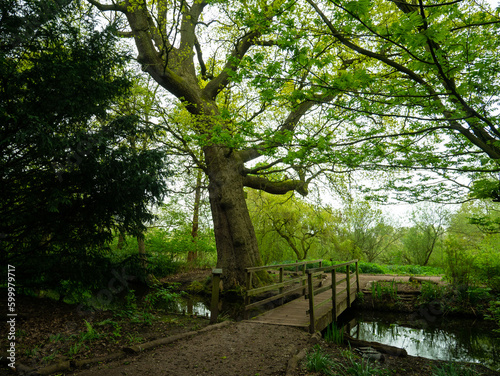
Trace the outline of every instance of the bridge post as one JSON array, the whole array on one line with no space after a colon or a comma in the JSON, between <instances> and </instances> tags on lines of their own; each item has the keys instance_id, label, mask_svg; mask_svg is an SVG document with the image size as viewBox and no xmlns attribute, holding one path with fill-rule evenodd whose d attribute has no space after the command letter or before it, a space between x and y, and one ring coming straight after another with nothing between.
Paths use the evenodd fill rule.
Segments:
<instances>
[{"instance_id":1,"label":"bridge post","mask_svg":"<svg viewBox=\"0 0 500 376\"><path fill-rule=\"evenodd\" d=\"M245 307L250 304L250 297L247 292L252 288L252 271L247 270L246 275L246 286L245 299L244 303ZM244 318L246 321L249 317L249 310L245 309L244 312Z\"/></svg>"},{"instance_id":2,"label":"bridge post","mask_svg":"<svg viewBox=\"0 0 500 376\"><path fill-rule=\"evenodd\" d=\"M218 308L219 302L219 296L220 280L222 272L222 269L212 269L212 292L211 307L211 311L210 324L213 324L217 322L218 312L219 306Z\"/></svg>"},{"instance_id":3,"label":"bridge post","mask_svg":"<svg viewBox=\"0 0 500 376\"><path fill-rule=\"evenodd\" d=\"M315 331L315 322L314 301L314 288L312 275L313 274L308 272L308 289L309 309L310 321L310 325L309 329L310 333L314 333Z\"/></svg>"},{"instance_id":4,"label":"bridge post","mask_svg":"<svg viewBox=\"0 0 500 376\"><path fill-rule=\"evenodd\" d=\"M351 290L350 277L350 265L346 265L346 275L347 293L347 307L350 308L351 306L350 294Z\"/></svg>"},{"instance_id":5,"label":"bridge post","mask_svg":"<svg viewBox=\"0 0 500 376\"><path fill-rule=\"evenodd\" d=\"M284 267L280 267L279 282L282 283L284 278ZM284 290L284 287L280 287L279 289L279 293L280 295L283 294ZM283 305L284 301L284 297L281 297L280 302L281 305Z\"/></svg>"},{"instance_id":6,"label":"bridge post","mask_svg":"<svg viewBox=\"0 0 500 376\"><path fill-rule=\"evenodd\" d=\"M331 270L332 276L332 303L333 307L332 308L332 321L336 321L337 315L337 300L336 285L337 287L336 278L336 270L335 268Z\"/></svg>"},{"instance_id":7,"label":"bridge post","mask_svg":"<svg viewBox=\"0 0 500 376\"><path fill-rule=\"evenodd\" d=\"M356 293L358 293L360 290L359 273L359 268L358 261L357 259L355 264L356 266L356 277L357 289Z\"/></svg>"},{"instance_id":8,"label":"bridge post","mask_svg":"<svg viewBox=\"0 0 500 376\"><path fill-rule=\"evenodd\" d=\"M306 293L306 281L307 280L303 279L302 284L305 287L302 289L302 293L305 297ZM302 270L302 276L304 277L306 273L306 265L304 262ZM298 271L298 267L297 265L297 269Z\"/></svg>"}]
</instances>

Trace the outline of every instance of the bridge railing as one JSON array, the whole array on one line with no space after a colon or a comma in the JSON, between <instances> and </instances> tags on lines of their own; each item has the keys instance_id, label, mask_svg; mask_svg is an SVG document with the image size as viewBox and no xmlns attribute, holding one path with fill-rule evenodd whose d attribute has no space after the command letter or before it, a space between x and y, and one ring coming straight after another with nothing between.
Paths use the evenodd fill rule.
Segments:
<instances>
[{"instance_id":1,"label":"bridge railing","mask_svg":"<svg viewBox=\"0 0 500 376\"><path fill-rule=\"evenodd\" d=\"M355 294L360 291L358 259L348 262L329 266L316 268L307 270L308 288L307 298L309 299L309 309L307 312L310 317L310 332L314 334L316 323L316 316L315 314L319 308L331 302L332 314L332 321L335 321L340 313L337 312L337 308L339 301L338 297L346 291L347 297L347 308L351 308L351 303L355 298ZM331 272L331 284L320 286L319 288L315 288L314 279L316 276ZM314 303L314 296L329 290L331 289L332 293L331 298L324 300L317 304ZM336 272L340 268L344 267L345 265L346 271L345 276L339 279ZM346 287L340 291L337 292L337 286L346 281ZM351 264L355 264L355 272L351 274L350 269ZM356 284L355 291L352 286Z\"/></svg>"},{"instance_id":2,"label":"bridge railing","mask_svg":"<svg viewBox=\"0 0 500 376\"><path fill-rule=\"evenodd\" d=\"M306 284L308 276L306 275L307 265L319 263L321 269L323 260L318 260L304 261L292 263L245 268L246 276L245 309L244 315L245 319L248 319L249 310L275 300L281 299L281 304L283 304L283 298L288 295L296 293L303 295L307 294L307 288ZM253 288L253 278L255 272L264 271L279 270L279 281L265 286ZM250 299L266 292L278 290L278 294L265 298L255 300L252 303ZM285 279L285 268L295 268L296 277ZM296 284L297 286L290 288L286 288Z\"/></svg>"}]
</instances>

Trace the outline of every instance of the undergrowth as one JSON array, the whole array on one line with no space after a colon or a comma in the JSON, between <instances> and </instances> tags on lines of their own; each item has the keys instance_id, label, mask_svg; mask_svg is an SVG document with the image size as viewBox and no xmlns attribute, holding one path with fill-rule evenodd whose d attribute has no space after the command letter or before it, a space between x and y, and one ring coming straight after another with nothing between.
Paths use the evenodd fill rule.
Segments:
<instances>
[{"instance_id":1,"label":"undergrowth","mask_svg":"<svg viewBox=\"0 0 500 376\"><path fill-rule=\"evenodd\" d=\"M317 372L321 372L321 374L329 376L337 375L346 376L382 376L389 375L388 371L381 368L365 359L362 359L355 355L350 351L343 353L344 358L342 363L335 361L317 344L307 356L306 361L306 367L308 371Z\"/></svg>"}]
</instances>

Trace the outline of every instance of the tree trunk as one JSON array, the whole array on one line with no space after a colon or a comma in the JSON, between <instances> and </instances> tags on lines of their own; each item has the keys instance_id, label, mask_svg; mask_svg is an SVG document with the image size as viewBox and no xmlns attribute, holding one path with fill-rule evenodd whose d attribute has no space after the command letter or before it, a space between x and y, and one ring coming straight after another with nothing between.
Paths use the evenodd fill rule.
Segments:
<instances>
[{"instance_id":1,"label":"tree trunk","mask_svg":"<svg viewBox=\"0 0 500 376\"><path fill-rule=\"evenodd\" d=\"M195 196L193 214L192 229L191 233L194 246L195 246L195 250L188 252L187 260L189 264L193 265L196 261L198 257L198 251L196 243L197 242L199 225L199 212L201 197L202 170L198 170L195 191Z\"/></svg>"},{"instance_id":2,"label":"tree trunk","mask_svg":"<svg viewBox=\"0 0 500 376\"><path fill-rule=\"evenodd\" d=\"M122 249L124 245L125 241L124 234L121 232L119 232L118 240L117 245L117 247L118 249Z\"/></svg>"},{"instance_id":3,"label":"tree trunk","mask_svg":"<svg viewBox=\"0 0 500 376\"><path fill-rule=\"evenodd\" d=\"M238 154L217 146L211 146L204 149L207 166L206 170L209 178L209 196L214 226L215 237L217 248L217 267L223 269L222 277L224 289L233 288L245 285L245 268L261 265L261 261L256 237L246 203L243 182L243 177L240 172L243 168L243 163Z\"/></svg>"},{"instance_id":4,"label":"tree trunk","mask_svg":"<svg viewBox=\"0 0 500 376\"><path fill-rule=\"evenodd\" d=\"M143 234L137 236L138 248L139 257L141 266L142 272L146 281L148 281L149 277L147 270L147 258L145 248L145 238Z\"/></svg>"}]
</instances>

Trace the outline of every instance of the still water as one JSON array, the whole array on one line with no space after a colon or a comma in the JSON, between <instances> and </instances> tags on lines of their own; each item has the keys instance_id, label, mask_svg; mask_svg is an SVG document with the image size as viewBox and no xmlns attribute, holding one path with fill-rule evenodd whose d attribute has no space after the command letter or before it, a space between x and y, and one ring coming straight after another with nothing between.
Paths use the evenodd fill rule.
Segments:
<instances>
[{"instance_id":1,"label":"still water","mask_svg":"<svg viewBox=\"0 0 500 376\"><path fill-rule=\"evenodd\" d=\"M189 296L184 298L177 301L173 311L176 312L186 314L199 316L210 317L210 310L207 303L200 298L196 297Z\"/></svg>"},{"instance_id":2,"label":"still water","mask_svg":"<svg viewBox=\"0 0 500 376\"><path fill-rule=\"evenodd\" d=\"M369 313L357 312L348 329L351 336L358 339L377 342L384 344L406 349L409 355L441 360L460 361L474 363L480 363L492 369L500 370L500 338L494 334L490 323L478 320L441 318L432 322L414 320L411 316L391 315L383 313Z\"/></svg>"}]
</instances>

